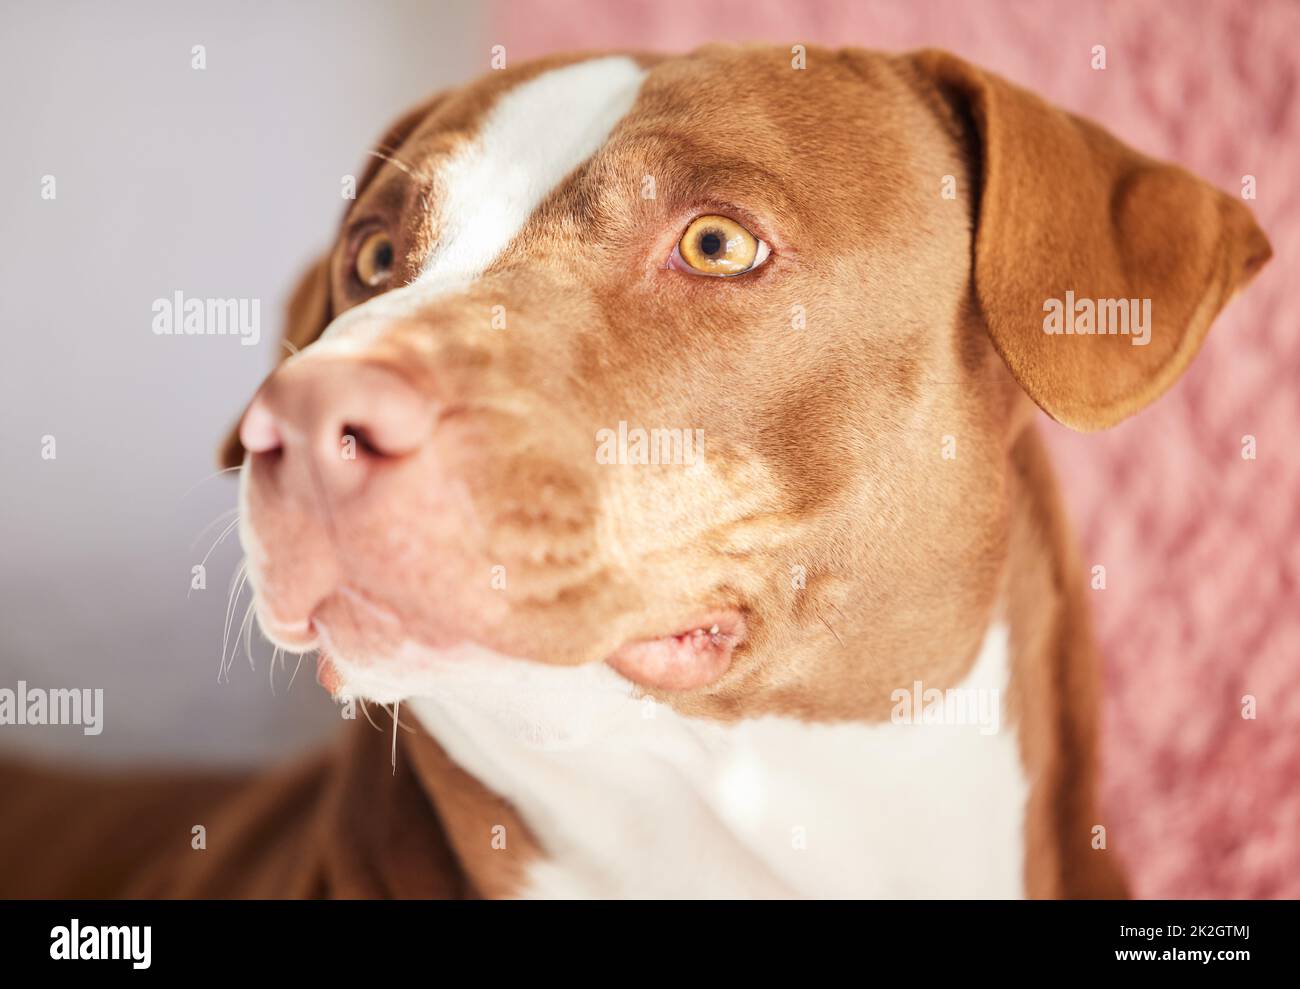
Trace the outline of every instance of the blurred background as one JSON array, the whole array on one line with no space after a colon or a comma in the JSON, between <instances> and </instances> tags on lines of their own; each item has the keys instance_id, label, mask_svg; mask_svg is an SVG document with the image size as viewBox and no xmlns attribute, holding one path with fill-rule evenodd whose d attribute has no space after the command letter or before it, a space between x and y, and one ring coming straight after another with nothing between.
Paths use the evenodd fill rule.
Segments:
<instances>
[{"instance_id":1,"label":"blurred background","mask_svg":"<svg viewBox=\"0 0 1300 989\"><path fill-rule=\"evenodd\" d=\"M276 357L279 312L298 272L331 238L343 207L339 186L395 115L430 92L487 71L493 44L513 62L554 51L629 47L675 51L718 40L952 50L1101 123L1147 154L1176 161L1233 194L1255 176L1255 209L1276 254L1250 291L1225 312L1187 376L1142 416L1106 433L1080 437L1044 420L1087 564L1107 566L1107 588L1092 595L1093 616L1106 661L1105 807L1139 896L1300 896L1300 339L1295 274L1300 255L1300 6L1290 0L1084 3L1079 0L716 1L502 0L486 3L343 2L177 4L124 2L10 5L0 46L0 189L9 236L0 254L0 402L0 451L0 686L104 687L105 731L93 738L74 728L0 726L0 748L68 762L254 764L284 757L321 739L338 717L307 662L289 690L292 668L270 670L270 647L253 635L253 669L240 652L227 683L217 683L231 579L241 558L233 532L212 549L232 515L236 481L213 475L216 445ZM188 296L260 298L263 339L254 347L231 337L164 337L151 332L152 303L179 290ZM206 558L207 588L191 591L191 568ZM43 436L55 436L57 459L41 459ZM1257 459L1241 458L1243 436L1255 437ZM1241 718L1245 694L1256 698L1257 718ZM45 175L55 177L56 199L41 198ZM1093 69L1095 45L1106 47L1106 68ZM194 46L203 45L206 69L193 69Z\"/></svg>"}]
</instances>

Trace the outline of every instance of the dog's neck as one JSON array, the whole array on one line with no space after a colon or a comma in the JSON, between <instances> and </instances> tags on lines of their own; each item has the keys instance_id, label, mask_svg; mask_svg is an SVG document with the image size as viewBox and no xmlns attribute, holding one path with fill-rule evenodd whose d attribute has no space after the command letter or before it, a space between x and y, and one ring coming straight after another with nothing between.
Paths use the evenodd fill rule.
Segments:
<instances>
[{"instance_id":1,"label":"dog's neck","mask_svg":"<svg viewBox=\"0 0 1300 989\"><path fill-rule=\"evenodd\" d=\"M961 689L972 703L962 724L864 723L813 724L773 715L727 724L683 717L668 707L634 695L631 685L603 666L568 668L545 667L489 654L448 658L440 695L413 701L409 706L454 762L517 809L539 847L516 894L549 897L1018 896L1023 888L1022 822L1027 791L1013 726L997 723L997 704L1007 680L1007 628L993 625ZM480 840L509 846L510 834L483 821ZM968 716L979 708L993 719Z\"/></svg>"}]
</instances>

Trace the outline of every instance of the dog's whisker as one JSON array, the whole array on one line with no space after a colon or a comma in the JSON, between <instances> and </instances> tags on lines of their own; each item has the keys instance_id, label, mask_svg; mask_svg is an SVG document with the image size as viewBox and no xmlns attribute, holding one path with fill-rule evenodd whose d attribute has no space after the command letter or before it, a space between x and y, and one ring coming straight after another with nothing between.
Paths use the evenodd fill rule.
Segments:
<instances>
[{"instance_id":1,"label":"dog's whisker","mask_svg":"<svg viewBox=\"0 0 1300 989\"><path fill-rule=\"evenodd\" d=\"M300 653L296 664L286 689L286 694L292 687L295 679L302 664L305 654ZM283 662L283 653L280 658Z\"/></svg>"},{"instance_id":2,"label":"dog's whisker","mask_svg":"<svg viewBox=\"0 0 1300 989\"><path fill-rule=\"evenodd\" d=\"M237 506L224 511L201 529L191 544L190 549L193 550L203 537L215 527L234 514L238 513L239 509Z\"/></svg>"},{"instance_id":3,"label":"dog's whisker","mask_svg":"<svg viewBox=\"0 0 1300 989\"><path fill-rule=\"evenodd\" d=\"M367 151L367 155L371 156L392 164L410 177L418 181L423 181L423 176L408 164L400 160L388 149L381 146Z\"/></svg>"},{"instance_id":4,"label":"dog's whisker","mask_svg":"<svg viewBox=\"0 0 1300 989\"><path fill-rule=\"evenodd\" d=\"M282 339L279 344L285 348L291 356L296 356L301 350L291 341L287 339Z\"/></svg>"},{"instance_id":5,"label":"dog's whisker","mask_svg":"<svg viewBox=\"0 0 1300 989\"><path fill-rule=\"evenodd\" d=\"M182 499L186 498L206 482L214 478L230 472L243 470L243 463L232 467L223 468L208 475L193 485L182 495Z\"/></svg>"},{"instance_id":6,"label":"dog's whisker","mask_svg":"<svg viewBox=\"0 0 1300 989\"><path fill-rule=\"evenodd\" d=\"M281 671L283 671L283 659L282 648L276 644L273 649L269 666L273 671L278 663ZM272 677L272 693L274 693L274 680Z\"/></svg>"},{"instance_id":7,"label":"dog's whisker","mask_svg":"<svg viewBox=\"0 0 1300 989\"><path fill-rule=\"evenodd\" d=\"M200 566L205 567L208 560L217 547L224 539L238 524L240 520L237 515L226 527L201 560ZM187 598L189 597L190 591L187 591Z\"/></svg>"},{"instance_id":8,"label":"dog's whisker","mask_svg":"<svg viewBox=\"0 0 1300 989\"><path fill-rule=\"evenodd\" d=\"M244 625L248 617L248 609L246 608L244 617L239 621L238 625L234 624L234 613L231 617L232 621L231 627L233 631L233 636L230 643L229 657L223 655L223 664L229 678L229 672L233 667L234 660L239 648L239 644L243 635Z\"/></svg>"},{"instance_id":9,"label":"dog's whisker","mask_svg":"<svg viewBox=\"0 0 1300 989\"><path fill-rule=\"evenodd\" d=\"M223 639L218 681L225 677L227 682L229 668L226 661L227 650L229 645L229 638L234 616L234 611L248 573L246 559L241 561L232 580L232 588L228 600L224 625Z\"/></svg>"},{"instance_id":10,"label":"dog's whisker","mask_svg":"<svg viewBox=\"0 0 1300 989\"><path fill-rule=\"evenodd\" d=\"M230 645L230 624L234 619L234 609L239 595L243 590L244 567L247 565L246 560L240 560L238 566L230 578L230 589L226 594L226 615L221 624L221 662L217 669L217 681L220 682L226 673L226 647Z\"/></svg>"},{"instance_id":11,"label":"dog's whisker","mask_svg":"<svg viewBox=\"0 0 1300 989\"><path fill-rule=\"evenodd\" d=\"M375 722L371 716L368 709L368 702L362 699L361 702L363 713L370 724L377 731L382 731Z\"/></svg>"},{"instance_id":12,"label":"dog's whisker","mask_svg":"<svg viewBox=\"0 0 1300 989\"><path fill-rule=\"evenodd\" d=\"M827 620L819 611L816 615L822 623L832 634L840 645L843 646L844 642Z\"/></svg>"},{"instance_id":13,"label":"dog's whisker","mask_svg":"<svg viewBox=\"0 0 1300 989\"><path fill-rule=\"evenodd\" d=\"M268 676L271 694L275 696L275 678L276 660L278 651L278 647L273 653L270 661L268 664Z\"/></svg>"},{"instance_id":14,"label":"dog's whisker","mask_svg":"<svg viewBox=\"0 0 1300 989\"><path fill-rule=\"evenodd\" d=\"M396 775L396 766L398 730L399 721L400 701L394 702L392 711L393 723L393 733L391 755L391 762L393 775Z\"/></svg>"},{"instance_id":15,"label":"dog's whisker","mask_svg":"<svg viewBox=\"0 0 1300 989\"><path fill-rule=\"evenodd\" d=\"M255 601L250 599L245 616L241 625L240 633L245 642L245 650L251 670L255 670L255 664L251 649L251 638L254 616Z\"/></svg>"}]
</instances>

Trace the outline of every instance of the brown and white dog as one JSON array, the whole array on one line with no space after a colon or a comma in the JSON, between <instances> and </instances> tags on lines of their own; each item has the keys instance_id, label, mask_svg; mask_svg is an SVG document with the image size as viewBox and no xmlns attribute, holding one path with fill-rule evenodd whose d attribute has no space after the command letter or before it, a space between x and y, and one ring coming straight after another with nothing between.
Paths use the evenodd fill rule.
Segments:
<instances>
[{"instance_id":1,"label":"brown and white dog","mask_svg":"<svg viewBox=\"0 0 1300 989\"><path fill-rule=\"evenodd\" d=\"M262 630L286 650L320 650L319 679L336 695L395 705L406 723L392 776L386 739L361 722L341 750L254 782L77 782L80 795L135 823L126 847L106 865L38 872L7 825L4 851L17 894L528 896L1120 896L1126 890L1097 800L1098 671L1085 614L1083 581L1034 421L1034 405L1076 430L1107 428L1152 401L1188 366L1215 315L1271 254L1244 204L992 75L938 51L901 55L810 48L801 67L780 47L709 47L682 57L619 55L551 58L498 72L414 108L386 133L331 248L293 296L287 339L297 352L267 378L223 456L242 465L241 532ZM30 778L24 822L49 822L70 786ZM194 823L207 827L207 850L190 850Z\"/></svg>"}]
</instances>

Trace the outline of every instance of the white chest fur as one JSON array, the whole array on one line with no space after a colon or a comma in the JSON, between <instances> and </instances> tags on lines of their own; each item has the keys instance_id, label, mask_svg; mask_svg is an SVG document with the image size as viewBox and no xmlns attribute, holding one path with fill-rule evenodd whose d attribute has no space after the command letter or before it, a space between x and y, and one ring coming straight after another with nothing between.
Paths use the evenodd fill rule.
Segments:
<instances>
[{"instance_id":1,"label":"white chest fur","mask_svg":"<svg viewBox=\"0 0 1300 989\"><path fill-rule=\"evenodd\" d=\"M631 686L603 665L559 670L468 648L437 662L440 669L425 683L436 688L410 702L418 718L461 766L516 806L544 849L523 895L542 897L1016 897L1023 894L1023 819L1027 790L1013 725L991 734L975 725L867 723L815 725L773 716L726 726L682 717L664 706L634 696ZM1007 684L1006 628L993 626L962 688L1001 691Z\"/></svg>"}]
</instances>

